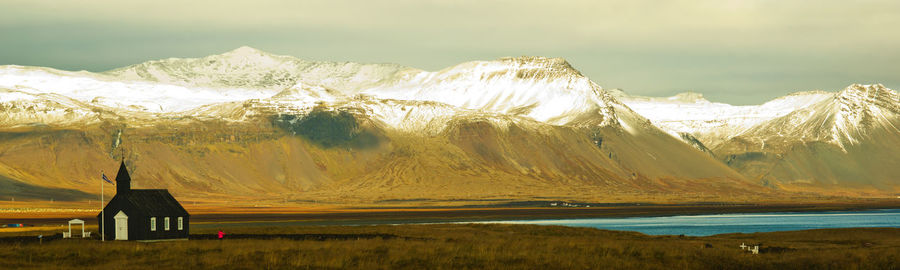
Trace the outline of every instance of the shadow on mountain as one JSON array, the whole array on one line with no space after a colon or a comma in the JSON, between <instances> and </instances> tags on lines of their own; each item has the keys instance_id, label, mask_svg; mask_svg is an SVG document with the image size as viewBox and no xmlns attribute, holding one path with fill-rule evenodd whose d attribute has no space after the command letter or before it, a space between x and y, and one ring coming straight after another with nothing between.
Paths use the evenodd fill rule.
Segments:
<instances>
[{"instance_id":1,"label":"shadow on mountain","mask_svg":"<svg viewBox=\"0 0 900 270\"><path fill-rule=\"evenodd\" d=\"M325 148L344 147L355 148L359 149L364 148L370 148L379 145L384 138L375 131L360 125L356 117L348 111L329 111L324 109L316 108L307 115L303 116L290 115L286 114L277 115L273 117L274 124L281 129L296 135L307 139L313 143Z\"/></svg>"},{"instance_id":2,"label":"shadow on mountain","mask_svg":"<svg viewBox=\"0 0 900 270\"><path fill-rule=\"evenodd\" d=\"M75 201L91 199L96 199L96 195L87 193L80 191L71 189L42 187L23 183L0 175L0 198L7 200L15 199L16 200L44 200L65 201Z\"/></svg>"}]
</instances>

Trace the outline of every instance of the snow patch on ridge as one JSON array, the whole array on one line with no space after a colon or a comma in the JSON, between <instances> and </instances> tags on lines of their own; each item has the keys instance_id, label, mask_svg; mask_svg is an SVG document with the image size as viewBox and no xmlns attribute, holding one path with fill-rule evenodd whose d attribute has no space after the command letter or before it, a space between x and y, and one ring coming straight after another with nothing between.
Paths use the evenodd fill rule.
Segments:
<instances>
[{"instance_id":1,"label":"snow patch on ridge","mask_svg":"<svg viewBox=\"0 0 900 270\"><path fill-rule=\"evenodd\" d=\"M75 123L92 122L99 119L101 111L78 101L56 94L35 94L9 89L0 88L0 126L43 125L53 124L54 125L67 125Z\"/></svg>"},{"instance_id":2,"label":"snow patch on ridge","mask_svg":"<svg viewBox=\"0 0 900 270\"><path fill-rule=\"evenodd\" d=\"M176 112L184 111L208 104L268 97L274 93L264 91L247 89L209 88L191 88L182 86L138 81L114 81L98 76L82 76L75 74L55 74L44 70L15 66L1 66L0 71L0 87L17 90L25 93L36 94L52 93L72 98L84 102L115 108L119 108L157 113Z\"/></svg>"}]
</instances>

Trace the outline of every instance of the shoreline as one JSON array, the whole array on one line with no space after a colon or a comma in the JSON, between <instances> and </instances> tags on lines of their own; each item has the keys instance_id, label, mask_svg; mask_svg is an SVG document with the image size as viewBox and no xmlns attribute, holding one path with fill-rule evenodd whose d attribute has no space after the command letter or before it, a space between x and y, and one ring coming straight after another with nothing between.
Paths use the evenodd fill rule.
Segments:
<instances>
[{"instance_id":1,"label":"shoreline","mask_svg":"<svg viewBox=\"0 0 900 270\"><path fill-rule=\"evenodd\" d=\"M288 219L296 215L286 214L279 220L274 216L252 215L220 215L200 216L202 220L193 225L198 228L245 226L353 226L376 225L400 225L446 223L457 223L495 221L554 220L571 219L652 217L658 217L692 215L730 214L827 212L834 211L867 211L900 209L900 205L856 205L850 206L816 205L734 205L723 207L654 205L650 206L616 207L612 208L551 208L547 209L523 208L507 208L483 210L461 210L435 211L431 210L415 213L398 211L394 212L374 212L373 215L388 214L395 214L399 217L389 218L366 218L359 215L325 215L321 218L311 219ZM227 218L229 221L208 222L206 218ZM319 217L314 215L299 215L303 217ZM251 217L257 218L257 220L242 220ZM331 220L324 216L332 216ZM258 218L274 218L262 220Z\"/></svg>"},{"instance_id":2,"label":"shoreline","mask_svg":"<svg viewBox=\"0 0 900 270\"><path fill-rule=\"evenodd\" d=\"M504 220L565 219L642 217L716 214L792 212L845 211L889 209L900 209L900 201L893 202L883 201L875 203L870 202L862 203L732 204L711 205L669 204L638 204L630 206L590 207L522 207L434 208L313 208L291 207L193 209L187 207L191 215L191 223L195 226L255 226L304 225L316 226L349 225L403 224ZM26 213L0 213L0 224L17 223L36 225L63 225L68 219L79 218L85 220L87 224L96 224L96 212L58 213L49 214L44 212Z\"/></svg>"}]
</instances>

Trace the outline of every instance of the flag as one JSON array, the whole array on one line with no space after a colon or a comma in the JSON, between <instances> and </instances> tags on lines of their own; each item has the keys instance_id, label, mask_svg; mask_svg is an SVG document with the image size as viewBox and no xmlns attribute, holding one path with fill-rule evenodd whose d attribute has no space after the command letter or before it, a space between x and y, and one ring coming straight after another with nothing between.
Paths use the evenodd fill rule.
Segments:
<instances>
[{"instance_id":1,"label":"flag","mask_svg":"<svg viewBox=\"0 0 900 270\"><path fill-rule=\"evenodd\" d=\"M107 182L111 184L115 185L115 183L113 181L109 180L105 174L106 173L102 174L102 179Z\"/></svg>"}]
</instances>

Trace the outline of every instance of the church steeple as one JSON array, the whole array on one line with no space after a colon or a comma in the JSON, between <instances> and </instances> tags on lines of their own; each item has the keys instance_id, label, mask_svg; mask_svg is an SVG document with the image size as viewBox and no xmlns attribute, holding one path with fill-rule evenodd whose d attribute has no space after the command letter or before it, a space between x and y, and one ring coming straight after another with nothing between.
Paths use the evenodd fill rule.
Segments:
<instances>
[{"instance_id":1,"label":"church steeple","mask_svg":"<svg viewBox=\"0 0 900 270\"><path fill-rule=\"evenodd\" d=\"M130 192L131 188L131 179L123 159L117 175L115 181L116 181L117 193L118 194L124 195Z\"/></svg>"}]
</instances>

